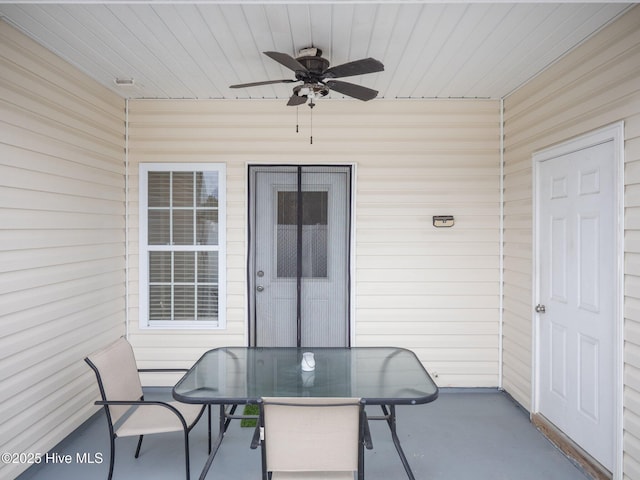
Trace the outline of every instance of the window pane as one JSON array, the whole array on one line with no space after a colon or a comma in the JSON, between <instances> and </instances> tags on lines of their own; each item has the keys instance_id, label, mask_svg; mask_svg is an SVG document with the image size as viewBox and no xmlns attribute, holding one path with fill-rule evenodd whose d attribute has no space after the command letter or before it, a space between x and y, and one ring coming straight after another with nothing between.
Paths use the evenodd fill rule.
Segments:
<instances>
[{"instance_id":1,"label":"window pane","mask_svg":"<svg viewBox=\"0 0 640 480\"><path fill-rule=\"evenodd\" d=\"M174 283L194 283L195 279L195 252L174 252Z\"/></svg>"},{"instance_id":2,"label":"window pane","mask_svg":"<svg viewBox=\"0 0 640 480\"><path fill-rule=\"evenodd\" d=\"M194 245L194 239L193 210L173 210L173 245Z\"/></svg>"},{"instance_id":3,"label":"window pane","mask_svg":"<svg viewBox=\"0 0 640 480\"><path fill-rule=\"evenodd\" d=\"M218 283L218 252L198 252L198 283Z\"/></svg>"},{"instance_id":4,"label":"window pane","mask_svg":"<svg viewBox=\"0 0 640 480\"><path fill-rule=\"evenodd\" d=\"M199 286L198 289L198 320L203 321L209 321L216 320L218 316L218 287L216 286L209 287Z\"/></svg>"},{"instance_id":5,"label":"window pane","mask_svg":"<svg viewBox=\"0 0 640 480\"><path fill-rule=\"evenodd\" d=\"M191 172L173 172L173 179L172 189L173 199L173 207L192 207L194 204L194 174Z\"/></svg>"},{"instance_id":6,"label":"window pane","mask_svg":"<svg viewBox=\"0 0 640 480\"><path fill-rule=\"evenodd\" d=\"M219 186L218 185L218 172L196 172L196 205L199 207L218 207Z\"/></svg>"},{"instance_id":7,"label":"window pane","mask_svg":"<svg viewBox=\"0 0 640 480\"><path fill-rule=\"evenodd\" d=\"M218 245L218 210L205 210L203 211L197 211L196 215L197 223L197 245Z\"/></svg>"},{"instance_id":8,"label":"window pane","mask_svg":"<svg viewBox=\"0 0 640 480\"><path fill-rule=\"evenodd\" d=\"M303 192L302 201L303 209L302 207L303 225L327 225L328 213L328 192L324 191L318 192Z\"/></svg>"},{"instance_id":9,"label":"window pane","mask_svg":"<svg viewBox=\"0 0 640 480\"><path fill-rule=\"evenodd\" d=\"M187 320L192 321L194 320L195 306L195 286L190 286L176 285L174 288L174 320Z\"/></svg>"},{"instance_id":10,"label":"window pane","mask_svg":"<svg viewBox=\"0 0 640 480\"><path fill-rule=\"evenodd\" d=\"M327 278L327 252L328 192L324 191L317 192L303 192L303 222L302 245L302 276L306 278Z\"/></svg>"},{"instance_id":11,"label":"window pane","mask_svg":"<svg viewBox=\"0 0 640 480\"><path fill-rule=\"evenodd\" d=\"M278 225L297 225L297 192L293 191L278 191Z\"/></svg>"},{"instance_id":12,"label":"window pane","mask_svg":"<svg viewBox=\"0 0 640 480\"><path fill-rule=\"evenodd\" d=\"M150 210L148 213L148 245L166 245L170 244L170 229L169 210Z\"/></svg>"},{"instance_id":13,"label":"window pane","mask_svg":"<svg viewBox=\"0 0 640 480\"><path fill-rule=\"evenodd\" d=\"M170 172L148 172L148 207L169 207L170 203Z\"/></svg>"},{"instance_id":14,"label":"window pane","mask_svg":"<svg viewBox=\"0 0 640 480\"><path fill-rule=\"evenodd\" d=\"M149 320L171 320L171 286L167 285L149 285Z\"/></svg>"},{"instance_id":15,"label":"window pane","mask_svg":"<svg viewBox=\"0 0 640 480\"><path fill-rule=\"evenodd\" d=\"M302 192L302 225L327 225L328 215L328 192L324 191L310 191L306 192ZM278 225L296 225L298 222L297 201L298 193L294 191L280 191L278 194Z\"/></svg>"},{"instance_id":16,"label":"window pane","mask_svg":"<svg viewBox=\"0 0 640 480\"><path fill-rule=\"evenodd\" d=\"M149 279L151 283L171 283L171 252L149 252Z\"/></svg>"}]
</instances>

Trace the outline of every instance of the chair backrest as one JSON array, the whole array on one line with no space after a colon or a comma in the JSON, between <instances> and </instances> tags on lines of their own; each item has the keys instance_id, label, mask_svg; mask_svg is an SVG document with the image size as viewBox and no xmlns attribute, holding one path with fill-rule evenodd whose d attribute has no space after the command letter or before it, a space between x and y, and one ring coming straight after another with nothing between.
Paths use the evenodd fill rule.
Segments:
<instances>
[{"instance_id":1,"label":"chair backrest","mask_svg":"<svg viewBox=\"0 0 640 480\"><path fill-rule=\"evenodd\" d=\"M290 398L278 397L262 399L266 470L279 472L346 471L357 471L360 433L361 404L359 398Z\"/></svg>"},{"instance_id":2,"label":"chair backrest","mask_svg":"<svg viewBox=\"0 0 640 480\"><path fill-rule=\"evenodd\" d=\"M126 339L121 338L113 343L89 356L85 360L95 372L103 401L139 401L143 394L139 375L132 347ZM129 409L129 406L110 405L108 409L113 423L117 422Z\"/></svg>"}]
</instances>

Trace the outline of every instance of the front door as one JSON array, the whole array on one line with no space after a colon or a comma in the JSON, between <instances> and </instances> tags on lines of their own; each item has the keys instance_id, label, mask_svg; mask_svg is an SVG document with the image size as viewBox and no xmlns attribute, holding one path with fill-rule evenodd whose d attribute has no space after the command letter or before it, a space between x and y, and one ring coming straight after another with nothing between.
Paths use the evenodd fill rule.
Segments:
<instances>
[{"instance_id":1,"label":"front door","mask_svg":"<svg viewBox=\"0 0 640 480\"><path fill-rule=\"evenodd\" d=\"M615 363L616 313L616 234L617 210L615 190L616 175L614 141L607 141L545 159L537 163L537 205L539 297L538 313L538 411L554 424L611 472L614 462L616 375Z\"/></svg>"},{"instance_id":2,"label":"front door","mask_svg":"<svg viewBox=\"0 0 640 480\"><path fill-rule=\"evenodd\" d=\"M251 344L257 346L349 346L349 290L350 201L351 167L335 166L251 166L249 170L250 184L250 225L249 282L251 321Z\"/></svg>"}]
</instances>

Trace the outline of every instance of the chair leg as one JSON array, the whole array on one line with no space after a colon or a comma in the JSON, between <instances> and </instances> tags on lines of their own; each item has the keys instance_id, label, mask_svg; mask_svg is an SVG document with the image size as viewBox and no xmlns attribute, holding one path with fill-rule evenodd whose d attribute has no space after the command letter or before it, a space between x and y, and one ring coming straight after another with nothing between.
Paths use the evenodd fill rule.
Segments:
<instances>
[{"instance_id":1,"label":"chair leg","mask_svg":"<svg viewBox=\"0 0 640 480\"><path fill-rule=\"evenodd\" d=\"M108 480L111 480L113 475L114 466L115 452L115 438L112 434L110 440L110 460L108 476Z\"/></svg>"},{"instance_id":2,"label":"chair leg","mask_svg":"<svg viewBox=\"0 0 640 480\"><path fill-rule=\"evenodd\" d=\"M208 454L211 454L212 446L212 423L211 408L211 404L207 404L208 418Z\"/></svg>"},{"instance_id":3,"label":"chair leg","mask_svg":"<svg viewBox=\"0 0 640 480\"><path fill-rule=\"evenodd\" d=\"M190 480L190 466L189 447L188 434L189 434L188 430L184 430L185 446L185 454L186 476L186 480Z\"/></svg>"},{"instance_id":4,"label":"chair leg","mask_svg":"<svg viewBox=\"0 0 640 480\"><path fill-rule=\"evenodd\" d=\"M143 439L143 435L140 435L135 454L135 456L136 460L139 456L140 451Z\"/></svg>"}]
</instances>

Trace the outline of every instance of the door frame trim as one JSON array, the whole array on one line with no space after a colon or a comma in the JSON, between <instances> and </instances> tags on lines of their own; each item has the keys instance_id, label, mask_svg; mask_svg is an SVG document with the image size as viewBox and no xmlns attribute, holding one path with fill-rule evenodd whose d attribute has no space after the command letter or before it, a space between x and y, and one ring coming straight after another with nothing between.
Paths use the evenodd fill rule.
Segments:
<instances>
[{"instance_id":1,"label":"door frame trim","mask_svg":"<svg viewBox=\"0 0 640 480\"><path fill-rule=\"evenodd\" d=\"M614 244L616 248L616 279L614 303L615 314L614 333L614 382L615 387L614 398L614 429L613 436L614 450L613 479L622 479L623 465L623 371L624 367L623 352L624 343L623 320L624 292L623 288L624 272L623 264L624 254L624 122L621 121L532 153L533 224L532 235L532 297L531 301L532 347L532 361L531 418L539 413L540 367L539 357L540 343L540 316L533 307L539 303L540 293L540 274L539 263L541 242L539 236L539 179L541 162L563 155L612 141L614 152L614 202L617 215L614 236Z\"/></svg>"},{"instance_id":2,"label":"door frame trim","mask_svg":"<svg viewBox=\"0 0 640 480\"><path fill-rule=\"evenodd\" d=\"M357 163L353 162L320 163L276 162L246 161L244 170L246 191L245 196L245 272L246 276L245 303L245 326L244 330L245 344L249 346L255 341L255 332L252 332L252 313L255 307L252 303L252 293L253 277L251 273L252 263L251 250L252 235L251 216L251 178L250 171L251 167L349 167L350 173L348 204L349 225L348 232L349 236L348 269L348 300L349 304L347 309L348 319L348 341L350 346L355 346L355 334L356 306L355 302L356 268L355 262L356 256L355 250L356 242L356 191Z\"/></svg>"}]
</instances>

